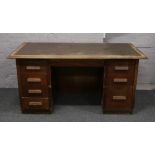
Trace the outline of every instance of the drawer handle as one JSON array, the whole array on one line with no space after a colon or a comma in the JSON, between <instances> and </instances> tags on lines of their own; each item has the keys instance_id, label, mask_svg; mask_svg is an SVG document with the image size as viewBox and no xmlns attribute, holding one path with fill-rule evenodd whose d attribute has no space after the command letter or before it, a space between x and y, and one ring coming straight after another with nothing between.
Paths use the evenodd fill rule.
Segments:
<instances>
[{"instance_id":1,"label":"drawer handle","mask_svg":"<svg viewBox=\"0 0 155 155\"><path fill-rule=\"evenodd\" d=\"M114 78L113 81L115 83L127 83L128 81L128 79L126 78Z\"/></svg>"},{"instance_id":2,"label":"drawer handle","mask_svg":"<svg viewBox=\"0 0 155 155\"><path fill-rule=\"evenodd\" d=\"M126 100L127 99L126 96L113 96L113 100Z\"/></svg>"},{"instance_id":3,"label":"drawer handle","mask_svg":"<svg viewBox=\"0 0 155 155\"><path fill-rule=\"evenodd\" d=\"M48 88L52 88L52 86L50 85L48 85Z\"/></svg>"},{"instance_id":4,"label":"drawer handle","mask_svg":"<svg viewBox=\"0 0 155 155\"><path fill-rule=\"evenodd\" d=\"M113 68L117 71L125 71L129 70L129 67L127 66L116 66Z\"/></svg>"},{"instance_id":5,"label":"drawer handle","mask_svg":"<svg viewBox=\"0 0 155 155\"><path fill-rule=\"evenodd\" d=\"M42 102L29 102L29 105L32 106L37 106L37 105L41 106L42 104Z\"/></svg>"},{"instance_id":6,"label":"drawer handle","mask_svg":"<svg viewBox=\"0 0 155 155\"><path fill-rule=\"evenodd\" d=\"M26 70L40 70L42 68L39 66L26 66Z\"/></svg>"},{"instance_id":7,"label":"drawer handle","mask_svg":"<svg viewBox=\"0 0 155 155\"><path fill-rule=\"evenodd\" d=\"M27 82L41 82L41 78L27 78Z\"/></svg>"},{"instance_id":8,"label":"drawer handle","mask_svg":"<svg viewBox=\"0 0 155 155\"><path fill-rule=\"evenodd\" d=\"M28 90L28 93L31 94L41 94L42 92L43 91L39 89L37 90Z\"/></svg>"}]
</instances>

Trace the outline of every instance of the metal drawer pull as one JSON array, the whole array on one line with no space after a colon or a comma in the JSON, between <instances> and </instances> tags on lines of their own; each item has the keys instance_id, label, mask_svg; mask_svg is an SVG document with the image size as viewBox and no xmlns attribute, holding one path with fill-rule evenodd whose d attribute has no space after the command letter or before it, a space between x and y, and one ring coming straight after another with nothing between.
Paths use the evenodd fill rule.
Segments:
<instances>
[{"instance_id":1,"label":"metal drawer pull","mask_svg":"<svg viewBox=\"0 0 155 155\"><path fill-rule=\"evenodd\" d=\"M27 82L41 82L41 78L27 78Z\"/></svg>"},{"instance_id":2,"label":"metal drawer pull","mask_svg":"<svg viewBox=\"0 0 155 155\"><path fill-rule=\"evenodd\" d=\"M39 66L26 66L26 70L40 70L42 68Z\"/></svg>"},{"instance_id":3,"label":"metal drawer pull","mask_svg":"<svg viewBox=\"0 0 155 155\"><path fill-rule=\"evenodd\" d=\"M114 78L113 81L115 83L124 83L128 82L128 79L126 78Z\"/></svg>"},{"instance_id":4,"label":"metal drawer pull","mask_svg":"<svg viewBox=\"0 0 155 155\"><path fill-rule=\"evenodd\" d=\"M29 102L30 107L31 106L35 106L37 105L41 106L42 104L42 102Z\"/></svg>"},{"instance_id":5,"label":"metal drawer pull","mask_svg":"<svg viewBox=\"0 0 155 155\"><path fill-rule=\"evenodd\" d=\"M38 89L39 90L35 89L37 90L28 90L28 93L31 94L41 94L42 92L42 90Z\"/></svg>"},{"instance_id":6,"label":"metal drawer pull","mask_svg":"<svg viewBox=\"0 0 155 155\"><path fill-rule=\"evenodd\" d=\"M113 96L113 100L126 100L127 99L126 96Z\"/></svg>"},{"instance_id":7,"label":"metal drawer pull","mask_svg":"<svg viewBox=\"0 0 155 155\"><path fill-rule=\"evenodd\" d=\"M117 71L125 71L129 70L129 67L127 66L116 66L113 68Z\"/></svg>"}]
</instances>

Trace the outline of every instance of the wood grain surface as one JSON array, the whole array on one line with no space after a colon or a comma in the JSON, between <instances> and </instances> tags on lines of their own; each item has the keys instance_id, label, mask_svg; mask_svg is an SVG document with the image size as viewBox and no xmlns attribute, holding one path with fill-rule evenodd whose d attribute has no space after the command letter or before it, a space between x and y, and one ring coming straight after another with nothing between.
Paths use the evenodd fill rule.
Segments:
<instances>
[{"instance_id":1,"label":"wood grain surface","mask_svg":"<svg viewBox=\"0 0 155 155\"><path fill-rule=\"evenodd\" d=\"M8 58L21 59L143 59L147 57L139 50L131 44L127 43L24 43L14 51L8 56Z\"/></svg>"}]
</instances>

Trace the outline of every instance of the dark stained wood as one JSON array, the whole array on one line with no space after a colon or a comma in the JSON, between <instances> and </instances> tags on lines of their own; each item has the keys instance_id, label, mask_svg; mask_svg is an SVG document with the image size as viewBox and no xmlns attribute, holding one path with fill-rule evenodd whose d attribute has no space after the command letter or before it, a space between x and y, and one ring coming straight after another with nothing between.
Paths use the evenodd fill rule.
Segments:
<instances>
[{"instance_id":1,"label":"dark stained wood","mask_svg":"<svg viewBox=\"0 0 155 155\"><path fill-rule=\"evenodd\" d=\"M132 86L124 86L118 85L120 86L109 86L105 88L104 87L105 94L104 105L103 110L106 112L127 112L132 111L132 96L133 98L132 93ZM125 99L114 99L115 96L119 97L122 96L127 98Z\"/></svg>"},{"instance_id":2,"label":"dark stained wood","mask_svg":"<svg viewBox=\"0 0 155 155\"><path fill-rule=\"evenodd\" d=\"M48 80L48 75L44 74L46 75L40 74L42 75L34 74L22 74L22 80L21 78L22 84L22 89L23 87L22 91L22 94L25 96L38 96L47 97L49 95L48 88L49 83ZM30 89L41 89L42 91L42 93L40 94L29 94L28 91ZM37 77L41 79L41 82L27 82L27 78L31 78L34 77L36 78Z\"/></svg>"},{"instance_id":3,"label":"dark stained wood","mask_svg":"<svg viewBox=\"0 0 155 155\"><path fill-rule=\"evenodd\" d=\"M125 60L127 61L121 60L106 60L105 63L105 83L103 84L108 85L124 84L128 85L129 84L133 85L133 82L135 77L134 73L136 62L135 60ZM127 82L125 83L115 83L114 81L115 77L116 79L119 78L123 78L127 79Z\"/></svg>"},{"instance_id":4,"label":"dark stained wood","mask_svg":"<svg viewBox=\"0 0 155 155\"><path fill-rule=\"evenodd\" d=\"M48 61L46 60L33 60L35 59L29 60L24 60L26 59L19 60L17 59L19 66L20 64L20 69L23 75L24 74L34 74L32 75L37 74L47 74L47 73L48 67L47 69Z\"/></svg>"},{"instance_id":5,"label":"dark stained wood","mask_svg":"<svg viewBox=\"0 0 155 155\"><path fill-rule=\"evenodd\" d=\"M101 98L102 94L102 75L103 69L101 68L91 67L55 67L54 70L54 84L55 100L58 104L63 104L79 105L87 104L94 105L99 105L100 103ZM68 102L63 102L66 101Z\"/></svg>"},{"instance_id":6,"label":"dark stained wood","mask_svg":"<svg viewBox=\"0 0 155 155\"><path fill-rule=\"evenodd\" d=\"M86 59L82 60L84 59L80 60L66 59L64 60L59 59L55 60L49 60L52 67L102 67L103 69L104 64L104 60L94 60Z\"/></svg>"},{"instance_id":7,"label":"dark stained wood","mask_svg":"<svg viewBox=\"0 0 155 155\"><path fill-rule=\"evenodd\" d=\"M128 112L132 113L135 102L135 98L136 84L138 68L138 60L129 60L125 61L113 60L107 60L105 63L105 72L103 90L104 96L103 107L103 111L106 112L110 112L123 113ZM113 80L114 78L118 78L119 77L127 78L128 80L128 82L124 83L114 83ZM128 70L117 70L117 71L114 69L116 65L119 66L128 66ZM114 100L113 97L115 96L122 96L126 98L125 100Z\"/></svg>"},{"instance_id":8,"label":"dark stained wood","mask_svg":"<svg viewBox=\"0 0 155 155\"><path fill-rule=\"evenodd\" d=\"M51 87L51 67L47 64L49 64L48 61L44 60L26 60L22 59L24 60L16 60L18 77L19 89L20 98L22 110L23 112L34 111L38 111L38 108L40 112L41 112L40 108L43 111L50 111L51 106L53 109L53 102L51 102L51 92L52 94ZM28 108L28 102L27 100L31 100L35 102L35 99L36 101L38 97L43 103L43 105L37 106L29 106L30 108ZM39 82L28 82L27 79L30 78L38 78L42 80ZM26 66L33 66L32 68L27 70ZM37 67L36 69L36 65L38 67L39 65L39 70ZM25 98L27 99L22 99ZM45 108L46 105L46 110ZM45 99L46 97L46 101ZM37 102L39 102L38 100ZM48 106L48 110L47 109ZM33 110L32 108L33 107Z\"/></svg>"},{"instance_id":9,"label":"dark stained wood","mask_svg":"<svg viewBox=\"0 0 155 155\"><path fill-rule=\"evenodd\" d=\"M22 109L23 113L36 112L40 112L38 113L45 112L45 113L48 112L46 113L50 112L50 106L49 102L50 102L48 98L34 98L22 97L21 102L22 100Z\"/></svg>"},{"instance_id":10,"label":"dark stained wood","mask_svg":"<svg viewBox=\"0 0 155 155\"><path fill-rule=\"evenodd\" d=\"M135 102L135 95L137 79L138 67L139 59L146 56L140 54L131 44L81 44L45 43L27 43L20 47L17 51L13 53L12 58L21 55L20 59L16 58L17 71L21 108L23 113L45 113L53 111L53 99L55 102L58 98L62 103L65 98L72 104L73 102L80 104L83 100L86 102L98 104L101 102L103 112L108 113L131 113L133 110ZM41 58L43 51L48 58L46 57ZM53 54L61 57L54 58ZM62 59L62 55L67 58ZM91 57L86 58L86 55ZM96 53L96 56L92 58ZM78 100L75 100L76 96ZM31 58L27 57L29 55Z\"/></svg>"},{"instance_id":11,"label":"dark stained wood","mask_svg":"<svg viewBox=\"0 0 155 155\"><path fill-rule=\"evenodd\" d=\"M136 90L137 83L138 71L139 60L137 60L135 61L136 65L135 63L134 77L134 80L132 90L133 88L132 93L133 93L132 102L131 100L132 103L132 109L131 114L133 112L135 104L135 100Z\"/></svg>"}]
</instances>

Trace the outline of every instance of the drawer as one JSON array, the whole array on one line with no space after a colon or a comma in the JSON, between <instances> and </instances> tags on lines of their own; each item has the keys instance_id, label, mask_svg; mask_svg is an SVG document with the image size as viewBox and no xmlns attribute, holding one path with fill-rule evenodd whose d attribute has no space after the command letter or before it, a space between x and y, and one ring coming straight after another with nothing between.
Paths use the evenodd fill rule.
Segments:
<instances>
[{"instance_id":1,"label":"drawer","mask_svg":"<svg viewBox=\"0 0 155 155\"><path fill-rule=\"evenodd\" d=\"M22 91L22 96L27 97L48 97L49 96L49 92L48 87L44 87L40 88L39 86L33 86L32 88L32 86L29 88L23 88Z\"/></svg>"},{"instance_id":2,"label":"drawer","mask_svg":"<svg viewBox=\"0 0 155 155\"><path fill-rule=\"evenodd\" d=\"M102 110L109 112L127 112L131 111L134 103L133 102L133 87L131 86L124 86L118 85L120 86L113 86L105 87L104 89L105 93L104 96L104 101L103 105L104 104L103 108L105 108Z\"/></svg>"},{"instance_id":3,"label":"drawer","mask_svg":"<svg viewBox=\"0 0 155 155\"><path fill-rule=\"evenodd\" d=\"M26 86L37 85L43 86L48 85L49 81L48 83L48 75L40 74L41 75L35 74L24 74L23 76L22 74L21 80L24 85L24 86L28 87Z\"/></svg>"},{"instance_id":4,"label":"drawer","mask_svg":"<svg viewBox=\"0 0 155 155\"><path fill-rule=\"evenodd\" d=\"M22 100L21 104L23 112L26 111L24 112L29 111L37 111L35 112L42 111L46 111L50 110L50 103L48 98L22 98L21 102Z\"/></svg>"},{"instance_id":5,"label":"drawer","mask_svg":"<svg viewBox=\"0 0 155 155\"><path fill-rule=\"evenodd\" d=\"M27 74L27 73L31 74L29 73L34 74L39 74L37 73L42 74L47 74L48 68L48 64L46 60L17 60L17 63L20 69L21 74Z\"/></svg>"},{"instance_id":6,"label":"drawer","mask_svg":"<svg viewBox=\"0 0 155 155\"><path fill-rule=\"evenodd\" d=\"M133 85L134 81L134 77L136 76L132 75L134 76L129 75L131 76L121 75L116 75L114 76L110 76L105 78L104 80L104 84L107 85L115 86L116 85Z\"/></svg>"},{"instance_id":7,"label":"drawer","mask_svg":"<svg viewBox=\"0 0 155 155\"><path fill-rule=\"evenodd\" d=\"M105 84L109 84L108 85L119 83L124 84L122 83L127 84L133 84L133 83L135 76L135 61L129 60L108 60L110 61L106 61L105 70Z\"/></svg>"}]
</instances>

